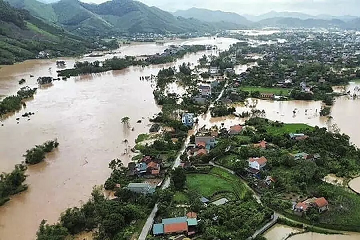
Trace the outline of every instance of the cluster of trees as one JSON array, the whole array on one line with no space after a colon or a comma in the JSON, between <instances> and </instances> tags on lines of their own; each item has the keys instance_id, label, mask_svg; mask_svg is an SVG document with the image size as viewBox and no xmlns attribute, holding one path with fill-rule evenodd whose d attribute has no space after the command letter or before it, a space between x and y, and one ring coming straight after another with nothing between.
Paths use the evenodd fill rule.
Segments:
<instances>
[{"instance_id":1,"label":"cluster of trees","mask_svg":"<svg viewBox=\"0 0 360 240\"><path fill-rule=\"evenodd\" d=\"M37 89L38 88L22 87L17 93L17 95L5 97L0 103L0 116L8 113L20 110L22 106L22 101L27 98L33 97Z\"/></svg>"},{"instance_id":2,"label":"cluster of trees","mask_svg":"<svg viewBox=\"0 0 360 240\"><path fill-rule=\"evenodd\" d=\"M91 38L87 39L70 34L60 27L56 26L52 24L48 24L37 18L31 15L28 11L12 7L7 3L2 0L0 2L0 20L2 23L0 27L0 64L12 64L18 61L22 61L28 59L32 59L38 57L39 52L44 50L48 53L50 57L71 56L83 54L89 50L102 50L104 46L109 49L113 49L118 47L117 41L99 41Z\"/></svg>"},{"instance_id":3,"label":"cluster of trees","mask_svg":"<svg viewBox=\"0 0 360 240\"><path fill-rule=\"evenodd\" d=\"M145 65L143 64L147 65L142 61L139 61L134 58L136 57L129 56L123 57L125 58L114 57L111 59L106 59L106 60L102 62L98 61L90 62L86 61L82 62L76 62L73 69L66 69L58 71L58 75L61 76L67 76L65 77L75 76L83 74L88 74L104 72L112 70L121 70L126 68L130 66Z\"/></svg>"},{"instance_id":4,"label":"cluster of trees","mask_svg":"<svg viewBox=\"0 0 360 240\"><path fill-rule=\"evenodd\" d=\"M257 229L268 222L272 216L272 211L262 206L252 199L251 194L248 199L245 199L239 202L233 202L220 206L209 206L198 215L203 221L199 222L198 230L202 235L202 239L208 240L217 239L246 239L252 235Z\"/></svg>"},{"instance_id":5,"label":"cluster of trees","mask_svg":"<svg viewBox=\"0 0 360 240\"><path fill-rule=\"evenodd\" d=\"M326 116L330 115L331 111L331 108L327 106L325 106L321 108L320 112L320 116Z\"/></svg>"},{"instance_id":6,"label":"cluster of trees","mask_svg":"<svg viewBox=\"0 0 360 240\"><path fill-rule=\"evenodd\" d=\"M217 105L210 109L212 118L213 117L216 117L227 116L232 114L237 111L236 110L235 107L228 107L222 104L218 105Z\"/></svg>"},{"instance_id":7,"label":"cluster of trees","mask_svg":"<svg viewBox=\"0 0 360 240\"><path fill-rule=\"evenodd\" d=\"M59 223L52 225L47 225L43 220L37 233L37 239L40 240L51 239L64 240L71 235L74 235L84 231L90 231L95 230L95 239L127 239L132 236L135 226L134 222L144 219L149 214L157 199L157 194L147 196L140 194L133 193L125 189L120 190L117 193L118 198L111 200L105 199L101 189L95 188L92 193L92 198L81 207L69 208L61 215Z\"/></svg>"},{"instance_id":8,"label":"cluster of trees","mask_svg":"<svg viewBox=\"0 0 360 240\"><path fill-rule=\"evenodd\" d=\"M106 181L103 187L107 190L113 190L115 189L117 184L120 184L120 186L125 186L130 182L136 179L134 178L136 177L128 176L128 171L129 169L123 165L122 161L118 159L114 159L109 163L109 167L112 171L111 175L109 177Z\"/></svg>"},{"instance_id":9,"label":"cluster of trees","mask_svg":"<svg viewBox=\"0 0 360 240\"><path fill-rule=\"evenodd\" d=\"M58 147L59 144L56 139L54 140L48 141L41 145L37 145L33 148L29 150L27 150L25 155L24 155L26 163L32 165L39 163L45 159L45 155L50 152L54 149Z\"/></svg>"},{"instance_id":10,"label":"cluster of trees","mask_svg":"<svg viewBox=\"0 0 360 240\"><path fill-rule=\"evenodd\" d=\"M4 173L0 174L0 206L2 205L9 200L9 196L16 194L27 189L27 185L23 184L23 183L26 179L26 177L25 172L27 168L26 165L20 164L16 165L14 170L10 173Z\"/></svg>"}]
</instances>

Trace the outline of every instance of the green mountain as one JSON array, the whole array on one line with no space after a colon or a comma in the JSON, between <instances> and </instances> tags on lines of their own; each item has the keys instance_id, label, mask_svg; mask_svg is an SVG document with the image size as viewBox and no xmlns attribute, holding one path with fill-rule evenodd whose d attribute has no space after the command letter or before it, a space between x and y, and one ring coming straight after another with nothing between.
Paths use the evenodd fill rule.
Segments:
<instances>
[{"instance_id":1,"label":"green mountain","mask_svg":"<svg viewBox=\"0 0 360 240\"><path fill-rule=\"evenodd\" d=\"M20 10L13 7L1 0L0 1L0 64L11 64L15 62L38 57L40 52L45 53L42 55L48 55L52 57L76 55L83 53L90 49L96 48L96 45L77 36L70 34L63 29L56 26L47 24L38 18L33 16L27 10Z\"/></svg>"},{"instance_id":2,"label":"green mountain","mask_svg":"<svg viewBox=\"0 0 360 240\"><path fill-rule=\"evenodd\" d=\"M49 22L58 24L62 26L67 30L78 34L92 36L96 35L105 36L110 34L119 35L117 34L148 33L175 33L198 32L209 32L217 30L242 28L243 26L237 23L231 23L227 24L223 21L215 22L210 23L193 18L186 18L179 16L175 16L167 12L155 7L150 7L138 1L128 0L116 0L110 1L100 4L89 4L81 2L77 0L62 0L58 2L50 4L41 3L36 0L7 0L11 5L28 10L31 14Z\"/></svg>"},{"instance_id":3,"label":"green mountain","mask_svg":"<svg viewBox=\"0 0 360 240\"><path fill-rule=\"evenodd\" d=\"M52 23L56 23L57 21L57 17L51 5L45 4L41 2L32 0L10 0L12 1L8 1L13 7L27 10L32 15L41 19Z\"/></svg>"},{"instance_id":4,"label":"green mountain","mask_svg":"<svg viewBox=\"0 0 360 240\"><path fill-rule=\"evenodd\" d=\"M213 22L225 22L238 24L244 26L250 26L254 25L253 22L252 22L248 20L244 17L232 12L214 11L206 9L196 8L191 8L187 10L179 10L174 13L175 16L180 16L186 18L193 18L198 19L202 21Z\"/></svg>"}]
</instances>

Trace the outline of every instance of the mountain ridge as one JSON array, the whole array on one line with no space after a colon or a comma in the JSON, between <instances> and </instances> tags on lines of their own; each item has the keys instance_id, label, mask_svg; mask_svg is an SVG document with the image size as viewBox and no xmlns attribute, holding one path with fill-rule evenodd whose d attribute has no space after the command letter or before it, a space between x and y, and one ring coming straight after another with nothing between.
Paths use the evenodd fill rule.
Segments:
<instances>
[{"instance_id":1,"label":"mountain ridge","mask_svg":"<svg viewBox=\"0 0 360 240\"><path fill-rule=\"evenodd\" d=\"M175 16L156 7L150 7L138 1L128 0L115 0L109 1L99 4L92 4L81 2L77 0L61 0L54 3L47 4L39 2L36 0L6 0L15 7L26 9L34 15L42 19L62 26L66 29L74 33L85 35L97 36L140 33L176 33L199 32L212 32L218 30L223 30L231 28L240 29L246 26L234 23L225 24L224 22L207 22L192 18L186 18L179 16ZM44 8L49 9L44 13Z\"/></svg>"}]
</instances>

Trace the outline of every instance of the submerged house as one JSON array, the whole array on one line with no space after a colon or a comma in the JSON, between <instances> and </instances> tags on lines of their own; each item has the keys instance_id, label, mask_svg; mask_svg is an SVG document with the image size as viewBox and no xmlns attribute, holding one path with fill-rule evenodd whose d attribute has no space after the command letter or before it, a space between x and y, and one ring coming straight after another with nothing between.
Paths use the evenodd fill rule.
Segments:
<instances>
[{"instance_id":1,"label":"submerged house","mask_svg":"<svg viewBox=\"0 0 360 240\"><path fill-rule=\"evenodd\" d=\"M192 113L184 113L182 116L182 122L185 126L192 127L194 123L194 114Z\"/></svg>"},{"instance_id":2,"label":"submerged house","mask_svg":"<svg viewBox=\"0 0 360 240\"><path fill-rule=\"evenodd\" d=\"M209 85L200 85L198 88L199 91L201 96L211 96L212 92L211 90L211 86Z\"/></svg>"}]
</instances>

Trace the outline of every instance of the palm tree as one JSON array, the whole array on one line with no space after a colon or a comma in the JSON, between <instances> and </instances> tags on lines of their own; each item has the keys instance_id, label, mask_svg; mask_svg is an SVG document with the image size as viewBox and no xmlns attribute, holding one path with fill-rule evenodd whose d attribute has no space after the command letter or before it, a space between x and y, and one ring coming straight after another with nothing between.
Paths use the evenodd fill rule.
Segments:
<instances>
[{"instance_id":1,"label":"palm tree","mask_svg":"<svg viewBox=\"0 0 360 240\"><path fill-rule=\"evenodd\" d=\"M127 125L129 128L129 122L130 118L126 116L127 117L123 117L121 120L122 123Z\"/></svg>"}]
</instances>

